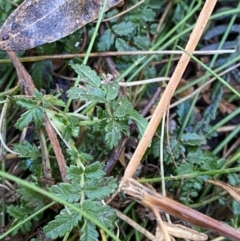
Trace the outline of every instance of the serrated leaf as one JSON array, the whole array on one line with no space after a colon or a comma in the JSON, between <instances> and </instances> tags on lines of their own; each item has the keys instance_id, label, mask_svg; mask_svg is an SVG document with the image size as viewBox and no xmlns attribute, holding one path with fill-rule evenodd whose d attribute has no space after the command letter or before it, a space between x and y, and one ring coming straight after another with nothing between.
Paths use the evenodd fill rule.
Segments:
<instances>
[{"instance_id":1,"label":"serrated leaf","mask_svg":"<svg viewBox=\"0 0 240 241\"><path fill-rule=\"evenodd\" d=\"M42 100L43 97L43 93L42 93L36 89L34 89L33 96L34 98L38 100Z\"/></svg>"},{"instance_id":2,"label":"serrated leaf","mask_svg":"<svg viewBox=\"0 0 240 241\"><path fill-rule=\"evenodd\" d=\"M100 51L104 51L109 50L114 41L114 36L111 30L112 29L107 29L100 38L100 40L97 46L98 46L98 50Z\"/></svg>"},{"instance_id":3,"label":"serrated leaf","mask_svg":"<svg viewBox=\"0 0 240 241\"><path fill-rule=\"evenodd\" d=\"M147 120L141 115L136 111L135 110L131 111L131 112L129 116L129 118L135 121L137 125L139 132L140 136L139 134L139 137L143 136L143 135L148 124Z\"/></svg>"},{"instance_id":4,"label":"serrated leaf","mask_svg":"<svg viewBox=\"0 0 240 241\"><path fill-rule=\"evenodd\" d=\"M197 133L186 133L181 136L181 142L186 145L194 146L198 146L206 144L206 138L204 136L196 134Z\"/></svg>"},{"instance_id":5,"label":"serrated leaf","mask_svg":"<svg viewBox=\"0 0 240 241\"><path fill-rule=\"evenodd\" d=\"M15 127L19 129L19 130L23 130L26 126L28 126L29 123L32 122L33 118L33 114L32 110L29 110L27 111L21 115L21 116L17 121L15 125Z\"/></svg>"},{"instance_id":6,"label":"serrated leaf","mask_svg":"<svg viewBox=\"0 0 240 241\"><path fill-rule=\"evenodd\" d=\"M9 214L16 219L20 219L19 220L24 218L28 215L26 215L26 211L25 209L18 206L12 205L10 205L7 209L7 213Z\"/></svg>"},{"instance_id":7,"label":"serrated leaf","mask_svg":"<svg viewBox=\"0 0 240 241\"><path fill-rule=\"evenodd\" d=\"M43 103L48 103L51 107L51 105L56 106L60 106L65 107L65 103L60 99L56 96L50 95L45 95L43 98ZM43 107L45 107L44 104Z\"/></svg>"},{"instance_id":8,"label":"serrated leaf","mask_svg":"<svg viewBox=\"0 0 240 241\"><path fill-rule=\"evenodd\" d=\"M81 193L80 195L81 190L80 185L76 185L67 183L59 183L61 184L51 186L50 190L48 191L54 194L62 199L71 203L79 201Z\"/></svg>"},{"instance_id":9,"label":"serrated leaf","mask_svg":"<svg viewBox=\"0 0 240 241\"><path fill-rule=\"evenodd\" d=\"M31 189L24 186L18 190L18 192L21 196L21 202L23 205L31 210L31 212L35 212L37 211L46 205L46 202L47 198L41 194L36 192Z\"/></svg>"},{"instance_id":10,"label":"serrated leaf","mask_svg":"<svg viewBox=\"0 0 240 241\"><path fill-rule=\"evenodd\" d=\"M105 95L104 91L99 88L93 88L95 87L90 88L86 89L88 88L81 89L76 87L74 87L67 91L69 97L73 99L79 99L89 101L91 101L106 102Z\"/></svg>"},{"instance_id":11,"label":"serrated leaf","mask_svg":"<svg viewBox=\"0 0 240 241\"><path fill-rule=\"evenodd\" d=\"M28 215L27 214L26 209L18 206L10 205L7 209L7 213L14 218L14 220L11 225L13 227L15 227L12 233L10 234L15 235L16 235L19 229L20 229L22 233L26 235L31 229L32 228L32 224L31 221L24 222L22 225L17 228L15 226L19 223L26 219Z\"/></svg>"},{"instance_id":12,"label":"serrated leaf","mask_svg":"<svg viewBox=\"0 0 240 241\"><path fill-rule=\"evenodd\" d=\"M176 168L176 171L178 175L183 175L196 172L196 171L193 164L191 163L184 163L180 165Z\"/></svg>"},{"instance_id":13,"label":"serrated leaf","mask_svg":"<svg viewBox=\"0 0 240 241\"><path fill-rule=\"evenodd\" d=\"M111 193L112 193L116 190L117 186L116 181L111 177L107 177L109 178L95 179L96 180L86 182L84 188L85 193L88 198L92 200L101 200L104 198L109 197Z\"/></svg>"},{"instance_id":14,"label":"serrated leaf","mask_svg":"<svg viewBox=\"0 0 240 241\"><path fill-rule=\"evenodd\" d=\"M69 210L64 209L60 212L61 213L54 218L56 219L52 221L47 224L43 229L43 230L45 234L48 238L55 239L59 237L63 237L66 233L71 231L76 225L77 227L78 222L81 221L82 217L80 214L73 210L69 209Z\"/></svg>"},{"instance_id":15,"label":"serrated leaf","mask_svg":"<svg viewBox=\"0 0 240 241\"><path fill-rule=\"evenodd\" d=\"M85 220L84 224L81 229L81 234L80 241L98 241L99 239L98 240L99 235L96 229L96 226L90 222L86 220Z\"/></svg>"},{"instance_id":16,"label":"serrated leaf","mask_svg":"<svg viewBox=\"0 0 240 241\"><path fill-rule=\"evenodd\" d=\"M124 39L118 38L117 38L115 42L115 46L118 51L135 51L136 49L136 48L129 45L127 43Z\"/></svg>"},{"instance_id":17,"label":"serrated leaf","mask_svg":"<svg viewBox=\"0 0 240 241\"><path fill-rule=\"evenodd\" d=\"M29 125L28 124L34 120L35 122L36 128L38 128L39 129L42 124L43 119L44 117L44 113L42 108L38 106L37 106L33 108L28 110L24 113L21 116L17 121L15 125L15 127L21 130L25 127Z\"/></svg>"},{"instance_id":18,"label":"serrated leaf","mask_svg":"<svg viewBox=\"0 0 240 241\"><path fill-rule=\"evenodd\" d=\"M114 112L113 113L114 117L118 118L122 118L126 117L130 114L133 109L132 104L128 101L126 97L124 97L118 100L118 101L113 107Z\"/></svg>"},{"instance_id":19,"label":"serrated leaf","mask_svg":"<svg viewBox=\"0 0 240 241\"><path fill-rule=\"evenodd\" d=\"M105 84L107 85L103 85L104 90L105 88L106 93L106 97L107 101L111 101L115 99L118 95L119 90L120 86L117 84L119 83L113 82L109 83Z\"/></svg>"},{"instance_id":20,"label":"serrated leaf","mask_svg":"<svg viewBox=\"0 0 240 241\"><path fill-rule=\"evenodd\" d=\"M93 156L90 154L83 152L79 150L80 151L76 151L70 150L68 149L67 151L70 156L70 159L74 162L72 163L76 163L76 160L79 160L84 164L91 162L93 160ZM75 167L78 168L77 166L75 166L71 165L72 170L68 170L71 172L73 171ZM75 171L77 173L79 173L76 169ZM81 175L82 174L82 170L80 170ZM75 174L77 175L79 174Z\"/></svg>"},{"instance_id":21,"label":"serrated leaf","mask_svg":"<svg viewBox=\"0 0 240 241\"><path fill-rule=\"evenodd\" d=\"M189 150L187 151L189 151L186 158L187 161L193 164L197 164L200 165L205 161L204 158L202 151L199 147L195 147L197 148L193 148Z\"/></svg>"},{"instance_id":22,"label":"serrated leaf","mask_svg":"<svg viewBox=\"0 0 240 241\"><path fill-rule=\"evenodd\" d=\"M38 104L38 102L37 101L30 98L24 97L16 97L16 103L22 107L27 109L31 109L37 106Z\"/></svg>"},{"instance_id":23,"label":"serrated leaf","mask_svg":"<svg viewBox=\"0 0 240 241\"><path fill-rule=\"evenodd\" d=\"M105 95L104 91L102 89L98 88L89 88L85 89L81 89L81 93L80 98L81 99L89 101L93 101L104 102L102 103L106 102Z\"/></svg>"},{"instance_id":24,"label":"serrated leaf","mask_svg":"<svg viewBox=\"0 0 240 241\"><path fill-rule=\"evenodd\" d=\"M70 165L70 167L67 167L67 178L68 180L72 180L72 182L76 183L80 183L81 179L81 175L82 175L84 171L83 170L81 167L78 167L74 165Z\"/></svg>"},{"instance_id":25,"label":"serrated leaf","mask_svg":"<svg viewBox=\"0 0 240 241\"><path fill-rule=\"evenodd\" d=\"M80 77L86 81L87 81L87 83L95 87L100 87L101 83L101 81L100 77L96 74L97 73L88 66L84 65L74 64L76 65L72 65L72 67L79 76L80 74Z\"/></svg>"},{"instance_id":26,"label":"serrated leaf","mask_svg":"<svg viewBox=\"0 0 240 241\"><path fill-rule=\"evenodd\" d=\"M128 22L122 22L118 24L113 25L112 28L115 33L116 34L122 36L130 36L128 35L133 34L135 29L134 30L134 25L130 21Z\"/></svg>"},{"instance_id":27,"label":"serrated leaf","mask_svg":"<svg viewBox=\"0 0 240 241\"><path fill-rule=\"evenodd\" d=\"M84 172L85 175L87 179L91 179L91 180L95 179L99 179L105 176L106 173L104 172L103 168L104 164L99 162L98 160L97 162L95 162L86 167L85 171Z\"/></svg>"},{"instance_id":28,"label":"serrated leaf","mask_svg":"<svg viewBox=\"0 0 240 241\"><path fill-rule=\"evenodd\" d=\"M135 36L134 39L134 43L139 49L144 50L149 50L151 46L151 42L150 42L149 38L148 38L145 36Z\"/></svg>"},{"instance_id":29,"label":"serrated leaf","mask_svg":"<svg viewBox=\"0 0 240 241\"><path fill-rule=\"evenodd\" d=\"M38 148L35 144L31 144L27 141L25 140L21 143L17 143L13 144L14 148L14 152L15 151L17 152L19 157L29 157L33 159L36 159L41 156L40 150Z\"/></svg>"},{"instance_id":30,"label":"serrated leaf","mask_svg":"<svg viewBox=\"0 0 240 241\"><path fill-rule=\"evenodd\" d=\"M116 215L113 209L106 205L104 205L99 201L86 200L83 204L82 206L83 210L87 212L90 215L94 217L101 223L106 227L110 229L114 228L114 222L116 218Z\"/></svg>"},{"instance_id":31,"label":"serrated leaf","mask_svg":"<svg viewBox=\"0 0 240 241\"><path fill-rule=\"evenodd\" d=\"M117 122L112 120L106 125L105 129L106 133L105 138L106 143L109 147L111 149L117 145L119 140L120 140L121 136L121 127Z\"/></svg>"},{"instance_id":32,"label":"serrated leaf","mask_svg":"<svg viewBox=\"0 0 240 241\"><path fill-rule=\"evenodd\" d=\"M177 110L176 111L178 115L178 120L180 124L183 124L186 117L189 112L191 105L191 100L187 100L181 103L177 106ZM192 123L194 119L194 116L193 111L190 116L190 117L189 123L191 124Z\"/></svg>"},{"instance_id":33,"label":"serrated leaf","mask_svg":"<svg viewBox=\"0 0 240 241\"><path fill-rule=\"evenodd\" d=\"M156 14L153 10L148 8L144 8L142 11L141 18L146 22L153 22L155 18Z\"/></svg>"}]
</instances>

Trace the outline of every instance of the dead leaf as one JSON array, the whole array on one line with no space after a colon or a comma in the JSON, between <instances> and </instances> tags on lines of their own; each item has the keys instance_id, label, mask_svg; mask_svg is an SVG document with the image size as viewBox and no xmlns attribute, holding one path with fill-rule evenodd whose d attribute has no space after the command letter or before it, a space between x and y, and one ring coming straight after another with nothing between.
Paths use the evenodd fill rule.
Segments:
<instances>
[{"instance_id":1,"label":"dead leaf","mask_svg":"<svg viewBox=\"0 0 240 241\"><path fill-rule=\"evenodd\" d=\"M219 187L220 187L228 192L236 201L240 203L240 187L234 187L229 184L224 183L220 181L214 180L206 180L207 182Z\"/></svg>"},{"instance_id":2,"label":"dead leaf","mask_svg":"<svg viewBox=\"0 0 240 241\"><path fill-rule=\"evenodd\" d=\"M94 20L98 17L100 11L104 0L25 0L8 18L0 30L0 49L7 51L16 51L29 49L47 43L53 42L66 36L72 33L86 24ZM122 2L122 0L108 0L106 10Z\"/></svg>"},{"instance_id":3,"label":"dead leaf","mask_svg":"<svg viewBox=\"0 0 240 241\"><path fill-rule=\"evenodd\" d=\"M203 241L208 239L208 237L206 234L198 232L198 231L192 229L179 224L175 224L165 223L168 233L172 236L178 238L186 239L191 240L199 241Z\"/></svg>"}]
</instances>

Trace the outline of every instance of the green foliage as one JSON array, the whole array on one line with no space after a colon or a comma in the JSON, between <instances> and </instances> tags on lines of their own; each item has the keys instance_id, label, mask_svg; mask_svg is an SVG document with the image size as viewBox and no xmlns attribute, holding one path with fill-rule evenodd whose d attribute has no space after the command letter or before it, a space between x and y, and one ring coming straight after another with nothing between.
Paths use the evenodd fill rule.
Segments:
<instances>
[{"instance_id":1,"label":"green foliage","mask_svg":"<svg viewBox=\"0 0 240 241\"><path fill-rule=\"evenodd\" d=\"M73 210L64 208L60 213L60 214L55 217L55 220L52 221L48 223L48 225L43 228L44 232L48 238L55 239L58 237L63 237L66 233L71 231L78 223L82 218L80 214Z\"/></svg>"},{"instance_id":2,"label":"green foliage","mask_svg":"<svg viewBox=\"0 0 240 241\"><path fill-rule=\"evenodd\" d=\"M40 157L41 155L40 151L35 144L32 144L25 140L21 143L18 143L14 144L14 151L16 151L17 152L19 157L29 157L33 159L36 159Z\"/></svg>"},{"instance_id":3,"label":"green foliage","mask_svg":"<svg viewBox=\"0 0 240 241\"><path fill-rule=\"evenodd\" d=\"M99 240L98 238L99 234L98 233L96 230L96 229L95 225L90 222L86 220L85 220L84 224L81 229L82 234L80 238L80 241L89 241L89 240L93 241L97 241Z\"/></svg>"},{"instance_id":4,"label":"green foliage","mask_svg":"<svg viewBox=\"0 0 240 241\"><path fill-rule=\"evenodd\" d=\"M142 135L147 125L147 121L137 112L133 109L132 105L126 97L118 97L119 87L117 83L113 82L107 82L102 79L103 84L101 84L101 80L99 76L97 76L96 72L92 70L88 66L75 64L77 65L72 65L75 71L79 74L81 78L87 81L86 87L79 88L75 87L71 88L68 92L68 96L73 99L78 99L88 101L96 101L100 103L104 103L106 107L105 111L99 108L98 107L98 112L97 119L102 120L99 122L93 122L93 132L103 132L105 142L110 149L116 146L122 135L122 134L129 135L129 121L134 121L138 128L140 137Z\"/></svg>"},{"instance_id":5,"label":"green foliage","mask_svg":"<svg viewBox=\"0 0 240 241\"><path fill-rule=\"evenodd\" d=\"M44 61L37 62L32 65L32 69L31 74L32 72L32 77L38 89L43 88L48 90L52 81L52 63L50 60L46 60Z\"/></svg>"},{"instance_id":6,"label":"green foliage","mask_svg":"<svg viewBox=\"0 0 240 241\"><path fill-rule=\"evenodd\" d=\"M68 169L68 175L67 177L70 183L61 183L57 185L53 185L49 190L50 192L63 199L81 208L87 213L96 219L105 226L112 229L115 218L114 211L108 206L102 204L100 200L107 197L116 190L117 186L115 180L111 177L104 177L105 173L102 169L103 165L99 162L94 162L85 169L72 165ZM56 216L54 220L50 222L44 227L44 231L47 236L48 237L53 239L58 237L62 237L68 232L69 232L79 224L82 223L81 234L81 240L85 240L87 236L88 238L93 236L96 241L98 236L96 231L96 227L91 223L73 210L69 210L65 208L61 212L60 214ZM89 224L89 227L85 226Z\"/></svg>"},{"instance_id":7,"label":"green foliage","mask_svg":"<svg viewBox=\"0 0 240 241\"><path fill-rule=\"evenodd\" d=\"M17 104L21 106L22 107L27 109L27 111L23 113L16 123L15 127L21 130L26 127L27 127L33 120L35 124L37 129L39 129L42 125L43 120L44 116L44 109L46 108L50 108L54 105L62 106L66 106L62 100L57 99L57 97L50 95L43 95L42 93L35 89L33 96L33 98L19 97L19 96L14 98Z\"/></svg>"},{"instance_id":8,"label":"green foliage","mask_svg":"<svg viewBox=\"0 0 240 241\"><path fill-rule=\"evenodd\" d=\"M46 204L47 199L42 195L38 193L37 193L31 189L25 187L21 187L17 192L21 195L20 204L19 206L10 205L7 209L8 214L14 219L12 223L12 227L25 220L28 216L44 207ZM39 221L42 215L42 214L39 215L34 217L34 219L30 221L25 222L19 227L14 229L13 233L12 231L12 235L18 234L17 233L19 229L20 229L23 234L26 234L31 230L33 223Z\"/></svg>"}]
</instances>

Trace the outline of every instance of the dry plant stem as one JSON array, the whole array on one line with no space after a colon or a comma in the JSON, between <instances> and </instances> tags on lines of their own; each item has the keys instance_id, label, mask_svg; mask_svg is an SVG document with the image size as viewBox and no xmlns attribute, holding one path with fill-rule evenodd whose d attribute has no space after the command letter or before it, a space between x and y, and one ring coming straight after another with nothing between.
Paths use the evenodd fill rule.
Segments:
<instances>
[{"instance_id":1,"label":"dry plant stem","mask_svg":"<svg viewBox=\"0 0 240 241\"><path fill-rule=\"evenodd\" d=\"M122 189L124 192L132 197L141 204L149 208L154 211L156 210L168 213L183 220L206 229L212 231L232 240L236 241L240 241L240 231L207 216L201 213L175 201L169 198L165 197L150 189L140 184L135 180L130 178L127 184L123 184Z\"/></svg>"},{"instance_id":2,"label":"dry plant stem","mask_svg":"<svg viewBox=\"0 0 240 241\"><path fill-rule=\"evenodd\" d=\"M132 226L133 228L137 230L150 240L155 240L155 236L151 233L149 232L140 225L121 212L119 210L115 209L114 209L118 217L124 221L125 222Z\"/></svg>"},{"instance_id":3,"label":"dry plant stem","mask_svg":"<svg viewBox=\"0 0 240 241\"><path fill-rule=\"evenodd\" d=\"M19 84L23 89L26 95L28 95L32 96L35 88L33 81L31 77L26 70L14 52L7 52L15 67L17 72ZM66 181L66 165L64 157L58 141L57 137L53 128L47 116L45 114L44 120L45 128L48 135L54 151L57 160L61 175L63 181Z\"/></svg>"},{"instance_id":4,"label":"dry plant stem","mask_svg":"<svg viewBox=\"0 0 240 241\"><path fill-rule=\"evenodd\" d=\"M166 111L170 103L171 98L178 85L179 82L189 62L190 58L185 52L181 57L171 78L154 113L136 150L133 155L131 160L127 168L126 168L122 183L128 182L128 178L131 178L135 172L149 144L160 122L164 112ZM204 29L210 17L215 5L218 0L207 0L205 3L194 28L191 34L188 42L185 49L189 53L193 53L193 52L197 45Z\"/></svg>"},{"instance_id":5,"label":"dry plant stem","mask_svg":"<svg viewBox=\"0 0 240 241\"><path fill-rule=\"evenodd\" d=\"M168 50L164 50L162 51L130 51L110 52L102 52L90 53L89 56L90 58L95 57L117 56L148 55L155 55L153 54L160 55L173 55L171 54L181 55L183 52L180 50L173 50L175 51ZM82 58L85 57L86 53L79 53L75 54L67 54L53 55L35 56L18 58L22 62L33 62L51 59L68 59L78 57ZM236 50L229 49L227 50L218 50L198 51L197 51L192 52L196 55L205 55L226 54L230 54L236 52ZM0 64L11 63L11 60L7 59L0 59ZM164 61L160 61L162 62L160 63L164 63ZM168 60L165 61L166 63Z\"/></svg>"},{"instance_id":6,"label":"dry plant stem","mask_svg":"<svg viewBox=\"0 0 240 241\"><path fill-rule=\"evenodd\" d=\"M161 231L161 232L163 235L165 241L171 241L170 235L169 234L163 222L159 213L158 209L154 208L152 208L152 210L156 218L157 223Z\"/></svg>"},{"instance_id":7,"label":"dry plant stem","mask_svg":"<svg viewBox=\"0 0 240 241\"><path fill-rule=\"evenodd\" d=\"M165 19L173 3L173 1L169 1L169 2L164 11L164 12L161 17L159 21L158 26L156 30L156 34L154 35L152 39L152 43L154 43L156 40L158 35L157 34L160 30L161 26L162 26Z\"/></svg>"}]
</instances>

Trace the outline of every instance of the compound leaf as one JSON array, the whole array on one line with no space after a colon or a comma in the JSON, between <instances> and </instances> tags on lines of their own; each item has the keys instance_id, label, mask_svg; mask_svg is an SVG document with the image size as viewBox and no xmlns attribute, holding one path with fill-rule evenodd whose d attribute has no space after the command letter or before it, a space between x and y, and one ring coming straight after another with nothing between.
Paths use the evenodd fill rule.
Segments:
<instances>
[{"instance_id":1,"label":"compound leaf","mask_svg":"<svg viewBox=\"0 0 240 241\"><path fill-rule=\"evenodd\" d=\"M85 220L84 224L81 230L81 234L80 241L96 241L100 240L98 238L99 235L97 231L96 230L96 226L90 222L86 220Z\"/></svg>"},{"instance_id":2,"label":"compound leaf","mask_svg":"<svg viewBox=\"0 0 240 241\"><path fill-rule=\"evenodd\" d=\"M61 213L54 218L56 219L52 221L47 224L43 229L46 236L52 239L56 239L58 237L62 237L67 233L65 232L70 232L78 223L82 218L82 217L79 213L75 212L77 211L64 209L60 212Z\"/></svg>"}]
</instances>

